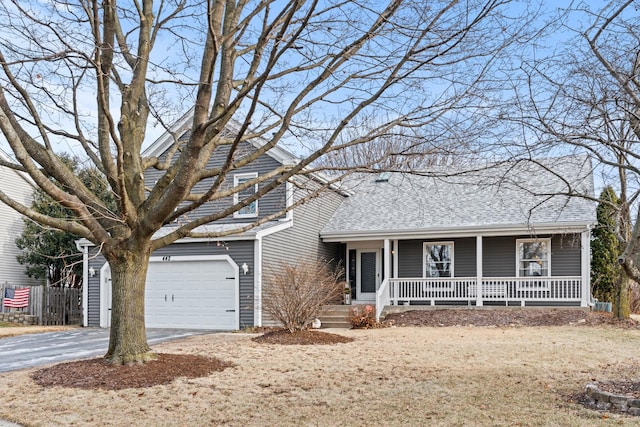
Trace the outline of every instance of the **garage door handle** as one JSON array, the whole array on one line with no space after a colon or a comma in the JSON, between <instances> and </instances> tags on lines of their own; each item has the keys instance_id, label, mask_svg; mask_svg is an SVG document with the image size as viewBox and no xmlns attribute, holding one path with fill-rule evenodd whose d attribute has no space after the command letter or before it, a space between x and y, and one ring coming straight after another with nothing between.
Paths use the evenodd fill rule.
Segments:
<instances>
[{"instance_id":1,"label":"garage door handle","mask_svg":"<svg viewBox=\"0 0 640 427\"><path fill-rule=\"evenodd\" d=\"M227 280L235 280L235 277L226 277Z\"/></svg>"},{"instance_id":2,"label":"garage door handle","mask_svg":"<svg viewBox=\"0 0 640 427\"><path fill-rule=\"evenodd\" d=\"M226 310L226 312L234 312L237 310L233 309L230 309Z\"/></svg>"}]
</instances>

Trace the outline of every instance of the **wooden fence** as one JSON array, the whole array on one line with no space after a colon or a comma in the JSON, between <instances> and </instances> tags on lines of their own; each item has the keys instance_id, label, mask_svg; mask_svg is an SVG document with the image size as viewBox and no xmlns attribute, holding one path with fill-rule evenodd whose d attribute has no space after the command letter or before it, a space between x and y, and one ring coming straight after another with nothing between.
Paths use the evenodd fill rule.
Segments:
<instances>
[{"instance_id":1,"label":"wooden fence","mask_svg":"<svg viewBox=\"0 0 640 427\"><path fill-rule=\"evenodd\" d=\"M12 311L18 311L26 313L30 315L37 316L41 325L70 325L82 323L82 299L81 290L74 288L66 288L35 286L30 286L29 305L24 308L10 308L4 307L4 297L6 288L22 288L26 286L18 286L5 283L0 285L0 313L6 313Z\"/></svg>"}]
</instances>

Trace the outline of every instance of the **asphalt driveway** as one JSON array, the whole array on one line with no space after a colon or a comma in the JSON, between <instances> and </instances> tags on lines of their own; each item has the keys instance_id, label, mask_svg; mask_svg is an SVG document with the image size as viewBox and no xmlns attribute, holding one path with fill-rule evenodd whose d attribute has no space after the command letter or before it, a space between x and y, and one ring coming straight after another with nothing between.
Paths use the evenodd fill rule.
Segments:
<instances>
[{"instance_id":1,"label":"asphalt driveway","mask_svg":"<svg viewBox=\"0 0 640 427\"><path fill-rule=\"evenodd\" d=\"M65 331L29 334L0 339L0 372L4 372L66 361L105 355L108 347L109 329L97 328L80 328ZM173 340L201 334L211 333L214 331L197 330L147 329L147 342L152 345L165 341Z\"/></svg>"}]
</instances>

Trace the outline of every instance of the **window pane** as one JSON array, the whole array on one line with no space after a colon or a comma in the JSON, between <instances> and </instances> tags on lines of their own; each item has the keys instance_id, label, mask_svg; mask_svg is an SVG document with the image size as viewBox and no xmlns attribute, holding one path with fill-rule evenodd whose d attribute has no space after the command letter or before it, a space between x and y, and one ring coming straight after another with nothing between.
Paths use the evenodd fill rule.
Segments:
<instances>
[{"instance_id":1,"label":"window pane","mask_svg":"<svg viewBox=\"0 0 640 427\"><path fill-rule=\"evenodd\" d=\"M239 215L255 215L257 212L257 200L247 206L240 209L237 213ZM238 201L241 201L245 199L254 195L256 191L255 190L255 186L251 186L244 190L238 192ZM254 178L252 177L237 177L237 184L240 185Z\"/></svg>"},{"instance_id":2,"label":"window pane","mask_svg":"<svg viewBox=\"0 0 640 427\"><path fill-rule=\"evenodd\" d=\"M525 242L521 243L520 248L520 259L546 259L547 255L547 241L541 241L539 242Z\"/></svg>"},{"instance_id":3,"label":"window pane","mask_svg":"<svg viewBox=\"0 0 640 427\"><path fill-rule=\"evenodd\" d=\"M448 244L442 245L425 245L425 277L451 277L452 257L452 246Z\"/></svg>"},{"instance_id":4,"label":"window pane","mask_svg":"<svg viewBox=\"0 0 640 427\"><path fill-rule=\"evenodd\" d=\"M545 276L549 276L549 255L548 240L542 240L540 241L520 242L518 254L519 256L519 261L518 272L520 277Z\"/></svg>"}]
</instances>

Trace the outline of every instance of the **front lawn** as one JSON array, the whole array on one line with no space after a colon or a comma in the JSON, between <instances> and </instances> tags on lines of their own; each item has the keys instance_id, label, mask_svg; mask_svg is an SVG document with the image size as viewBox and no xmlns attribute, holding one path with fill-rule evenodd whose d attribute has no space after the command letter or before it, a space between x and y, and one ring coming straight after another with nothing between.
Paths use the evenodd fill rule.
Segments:
<instances>
[{"instance_id":1,"label":"front lawn","mask_svg":"<svg viewBox=\"0 0 640 427\"><path fill-rule=\"evenodd\" d=\"M637 380L640 331L634 328L621 329L609 326L570 325L551 327L402 327L368 330L331 330L356 339L352 342L329 345L290 345L261 344L252 341L253 334L217 334L197 336L156 346L158 352L212 356L235 365L201 378L180 378L167 385L109 391L37 386L30 377L36 369L0 374L0 394L3 398L0 416L28 425L58 425L171 426L194 425L291 426L382 425L389 426L434 425L450 426L483 425L489 426L602 425L639 425L640 419L612 413L600 413L586 409L572 400L571 395L584 389L587 383L595 379L629 378Z\"/></svg>"}]
</instances>

